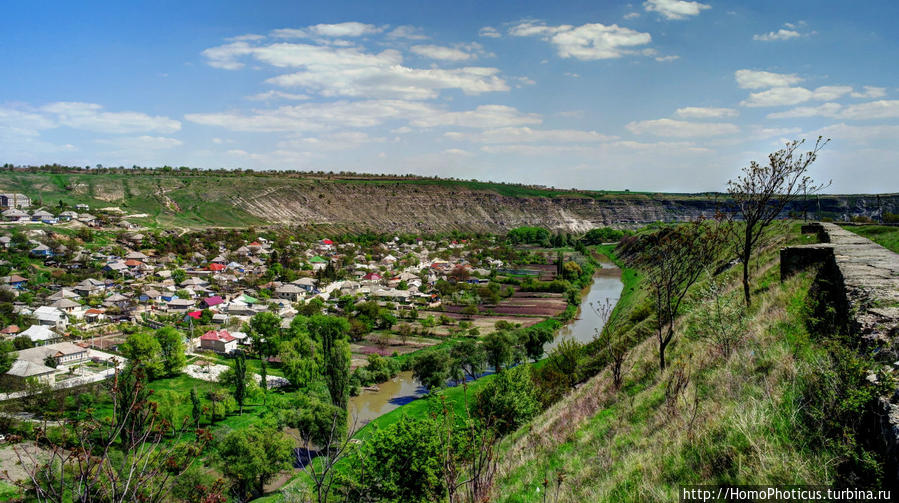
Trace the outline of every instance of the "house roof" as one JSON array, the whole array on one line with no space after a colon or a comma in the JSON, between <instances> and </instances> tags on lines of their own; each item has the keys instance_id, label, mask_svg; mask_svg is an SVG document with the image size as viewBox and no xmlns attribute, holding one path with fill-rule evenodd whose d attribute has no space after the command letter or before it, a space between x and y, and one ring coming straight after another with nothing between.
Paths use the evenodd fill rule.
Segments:
<instances>
[{"instance_id":1,"label":"house roof","mask_svg":"<svg viewBox=\"0 0 899 503\"><path fill-rule=\"evenodd\" d=\"M40 363L36 363L26 360L17 360L12 365L10 369L6 374L24 378L42 375L47 375L56 372L56 369L49 367Z\"/></svg>"},{"instance_id":2,"label":"house roof","mask_svg":"<svg viewBox=\"0 0 899 503\"><path fill-rule=\"evenodd\" d=\"M203 300L204 303L208 306L214 306L220 304L224 301L221 296L211 296L204 299Z\"/></svg>"},{"instance_id":3,"label":"house roof","mask_svg":"<svg viewBox=\"0 0 899 503\"><path fill-rule=\"evenodd\" d=\"M317 255L312 257L309 261L311 263L325 263L328 261L327 260Z\"/></svg>"},{"instance_id":4,"label":"house roof","mask_svg":"<svg viewBox=\"0 0 899 503\"><path fill-rule=\"evenodd\" d=\"M15 334L19 332L20 330L18 326L13 324L8 326L1 330L0 329L0 334Z\"/></svg>"},{"instance_id":5,"label":"house roof","mask_svg":"<svg viewBox=\"0 0 899 503\"><path fill-rule=\"evenodd\" d=\"M207 332L200 337L201 340L213 341L217 341L227 343L236 340L227 330L212 330Z\"/></svg>"},{"instance_id":6,"label":"house roof","mask_svg":"<svg viewBox=\"0 0 899 503\"><path fill-rule=\"evenodd\" d=\"M19 335L27 337L33 341L37 342L55 339L59 337L56 333L51 330L46 326L40 325L33 325Z\"/></svg>"},{"instance_id":7,"label":"house roof","mask_svg":"<svg viewBox=\"0 0 899 503\"><path fill-rule=\"evenodd\" d=\"M213 271L222 271L226 269L226 265L219 263L212 263L208 266L208 270Z\"/></svg>"}]
</instances>

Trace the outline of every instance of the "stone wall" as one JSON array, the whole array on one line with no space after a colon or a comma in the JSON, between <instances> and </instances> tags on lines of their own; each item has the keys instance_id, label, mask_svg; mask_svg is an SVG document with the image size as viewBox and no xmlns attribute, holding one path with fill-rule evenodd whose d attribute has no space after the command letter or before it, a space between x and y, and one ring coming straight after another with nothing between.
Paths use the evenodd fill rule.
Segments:
<instances>
[{"instance_id":1,"label":"stone wall","mask_svg":"<svg viewBox=\"0 0 899 503\"><path fill-rule=\"evenodd\" d=\"M813 266L820 268L820 275L833 290L830 297L836 304L836 312L845 313L845 323L852 335L860 338L866 347L876 352L877 358L892 371L899 368L899 255L869 240L830 223L818 223L803 226L802 232L817 234L821 243L781 249L781 277L785 278L803 269ZM890 396L883 397L876 412L880 420L878 441L890 460L890 468L894 482L899 482L899 389Z\"/></svg>"}]
</instances>

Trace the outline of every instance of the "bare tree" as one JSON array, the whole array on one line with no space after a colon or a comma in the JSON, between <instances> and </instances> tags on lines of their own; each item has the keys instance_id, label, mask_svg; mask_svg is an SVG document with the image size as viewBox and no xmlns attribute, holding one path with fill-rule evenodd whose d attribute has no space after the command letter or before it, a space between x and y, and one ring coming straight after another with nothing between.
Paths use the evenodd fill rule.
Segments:
<instances>
[{"instance_id":1,"label":"bare tree","mask_svg":"<svg viewBox=\"0 0 899 503\"><path fill-rule=\"evenodd\" d=\"M637 265L646 271L645 277L650 289L654 304L657 340L659 344L659 362L661 371L666 368L665 351L675 335L675 322L685 298L690 289L698 280L708 265L716 260L725 233L723 226L716 224L706 225L701 219L693 222L659 230L648 236L636 258Z\"/></svg>"},{"instance_id":2,"label":"bare tree","mask_svg":"<svg viewBox=\"0 0 899 503\"><path fill-rule=\"evenodd\" d=\"M319 503L325 503L329 500L336 476L335 466L351 452L356 442L352 437L352 433L356 431L359 419L354 416L351 427L344 433L342 425L346 418L335 412L331 417L330 428L327 436L322 442L323 446L313 446L313 439L316 435L309 431L299 431L302 440L300 449L296 451L296 458L297 462L312 481L315 501Z\"/></svg>"},{"instance_id":3,"label":"bare tree","mask_svg":"<svg viewBox=\"0 0 899 503\"><path fill-rule=\"evenodd\" d=\"M818 152L831 140L819 136L813 149L805 153L796 152L806 140L795 140L786 144L785 148L769 154L768 165L762 165L754 161L747 167L742 170L743 174L735 180L730 180L727 185L727 190L736 208L736 212L743 220L745 226L733 226L731 235L740 261L743 267L743 281L744 298L747 306L751 305L750 280L750 260L766 228L781 215L787 205L799 198L819 192L831 184L817 184L807 174L808 168L816 160Z\"/></svg>"},{"instance_id":4,"label":"bare tree","mask_svg":"<svg viewBox=\"0 0 899 503\"><path fill-rule=\"evenodd\" d=\"M620 322L624 317L621 309L615 309L616 305L607 298L604 303L600 304L589 303L591 308L601 320L600 327L595 329L596 337L600 342L603 355L609 360L609 364L613 379L613 386L616 391L621 388L624 370L624 365L629 349L630 340L620 326Z\"/></svg>"},{"instance_id":5,"label":"bare tree","mask_svg":"<svg viewBox=\"0 0 899 503\"><path fill-rule=\"evenodd\" d=\"M47 447L44 455L36 454L28 449L14 448L20 463L29 468L29 482L21 487L38 502L110 502L121 503L134 501L157 502L165 499L172 482L189 468L211 438L202 430L197 430L197 440L187 443L165 443L164 438L169 426L159 419L154 404L146 401L146 381L139 376L128 376L134 370L122 376L117 373L111 391L114 414L112 418L96 418L68 421L59 426L70 431L71 439L66 445L53 439L57 436L48 436L46 428L38 429L37 440Z\"/></svg>"}]
</instances>

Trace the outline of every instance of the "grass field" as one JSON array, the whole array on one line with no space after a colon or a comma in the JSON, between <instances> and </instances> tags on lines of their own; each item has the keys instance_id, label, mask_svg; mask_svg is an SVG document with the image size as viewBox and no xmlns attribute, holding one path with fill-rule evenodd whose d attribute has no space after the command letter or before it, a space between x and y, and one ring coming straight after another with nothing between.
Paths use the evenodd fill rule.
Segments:
<instances>
[{"instance_id":1,"label":"grass field","mask_svg":"<svg viewBox=\"0 0 899 503\"><path fill-rule=\"evenodd\" d=\"M894 252L899 253L899 227L893 226L865 225L860 226L852 225L845 225L845 229L869 239Z\"/></svg>"}]
</instances>

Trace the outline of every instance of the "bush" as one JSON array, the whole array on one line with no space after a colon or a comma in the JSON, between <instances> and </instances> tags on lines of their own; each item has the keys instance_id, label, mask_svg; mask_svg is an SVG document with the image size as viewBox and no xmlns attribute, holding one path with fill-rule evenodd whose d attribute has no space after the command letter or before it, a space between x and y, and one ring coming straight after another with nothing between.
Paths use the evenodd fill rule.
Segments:
<instances>
[{"instance_id":1,"label":"bush","mask_svg":"<svg viewBox=\"0 0 899 503\"><path fill-rule=\"evenodd\" d=\"M478 392L476 398L475 415L481 419L485 424L490 425L502 436L512 432L534 416L540 411L540 403L537 398L534 384L531 378L531 366L525 364L507 370L498 374L496 378Z\"/></svg>"}]
</instances>

